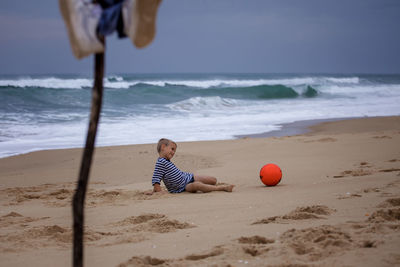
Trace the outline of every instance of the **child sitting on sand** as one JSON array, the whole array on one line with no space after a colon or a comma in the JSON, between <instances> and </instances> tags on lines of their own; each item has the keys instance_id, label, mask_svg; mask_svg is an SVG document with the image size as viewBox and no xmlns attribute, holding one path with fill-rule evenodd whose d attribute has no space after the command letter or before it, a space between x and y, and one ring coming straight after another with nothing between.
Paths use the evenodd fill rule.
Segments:
<instances>
[{"instance_id":1,"label":"child sitting on sand","mask_svg":"<svg viewBox=\"0 0 400 267\"><path fill-rule=\"evenodd\" d=\"M170 193L180 193L184 191L195 193L195 192L199 191L203 192L220 191L232 192L234 185L216 185L217 181L216 177L196 175L192 173L183 172L176 167L170 160L174 155L177 148L177 144L171 140L163 138L158 141L157 149L159 156L155 165L155 168L152 179L153 191L148 193L150 194L162 191L160 184L162 180Z\"/></svg>"}]
</instances>

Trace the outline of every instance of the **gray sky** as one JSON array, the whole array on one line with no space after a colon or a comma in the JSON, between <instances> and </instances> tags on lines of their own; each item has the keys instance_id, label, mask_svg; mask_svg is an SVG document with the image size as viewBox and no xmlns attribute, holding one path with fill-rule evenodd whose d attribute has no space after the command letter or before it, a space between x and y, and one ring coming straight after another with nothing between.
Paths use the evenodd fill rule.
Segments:
<instances>
[{"instance_id":1,"label":"gray sky","mask_svg":"<svg viewBox=\"0 0 400 267\"><path fill-rule=\"evenodd\" d=\"M157 26L157 35L153 43L145 49L136 49L128 39L117 39L116 34L107 39L106 70L107 74L116 73L225 72L246 73L400 73L400 0L248 0L163 0L159 10ZM0 0L0 74L91 74L93 57L78 61L72 56L64 24L59 13L58 1L54 0L29 1L25 0Z\"/></svg>"}]
</instances>

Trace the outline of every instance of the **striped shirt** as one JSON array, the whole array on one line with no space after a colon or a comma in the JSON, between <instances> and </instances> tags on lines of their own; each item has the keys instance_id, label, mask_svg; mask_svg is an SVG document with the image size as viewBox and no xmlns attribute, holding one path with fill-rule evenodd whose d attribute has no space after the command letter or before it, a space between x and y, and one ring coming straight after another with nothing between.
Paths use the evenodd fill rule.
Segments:
<instances>
[{"instance_id":1,"label":"striped shirt","mask_svg":"<svg viewBox=\"0 0 400 267\"><path fill-rule=\"evenodd\" d=\"M183 172L176 167L173 163L166 159L161 157L157 159L152 179L152 185L160 184L162 180L170 193L179 193L184 191L185 187L188 183L192 182L193 177L192 173Z\"/></svg>"}]
</instances>

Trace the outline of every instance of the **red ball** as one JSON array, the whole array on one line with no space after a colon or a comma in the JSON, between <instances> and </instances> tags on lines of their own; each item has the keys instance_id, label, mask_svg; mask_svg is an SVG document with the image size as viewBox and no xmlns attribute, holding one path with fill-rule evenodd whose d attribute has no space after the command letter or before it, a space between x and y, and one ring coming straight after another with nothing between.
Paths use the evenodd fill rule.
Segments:
<instances>
[{"instance_id":1,"label":"red ball","mask_svg":"<svg viewBox=\"0 0 400 267\"><path fill-rule=\"evenodd\" d=\"M281 180L282 176L282 172L279 166L275 165L277 164L267 164L262 167L260 171L260 178L264 185L265 184L267 186L274 186L278 184Z\"/></svg>"}]
</instances>

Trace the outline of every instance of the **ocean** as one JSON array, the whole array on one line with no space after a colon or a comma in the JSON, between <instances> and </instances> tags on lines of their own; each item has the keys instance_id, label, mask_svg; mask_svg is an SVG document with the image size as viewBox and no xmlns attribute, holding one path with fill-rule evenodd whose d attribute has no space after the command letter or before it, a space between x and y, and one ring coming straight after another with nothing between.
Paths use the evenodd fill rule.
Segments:
<instances>
[{"instance_id":1,"label":"ocean","mask_svg":"<svg viewBox=\"0 0 400 267\"><path fill-rule=\"evenodd\" d=\"M152 143L156 143L160 138L165 137L177 141L222 140L233 139L240 135L258 134L280 129L282 124L305 120L400 115L400 75L276 74L117 74L104 77L104 92L103 105L96 145L101 146ZM0 79L0 158L40 150L80 147L84 146L90 109L91 97L92 77L79 75L2 75Z\"/></svg>"}]
</instances>

